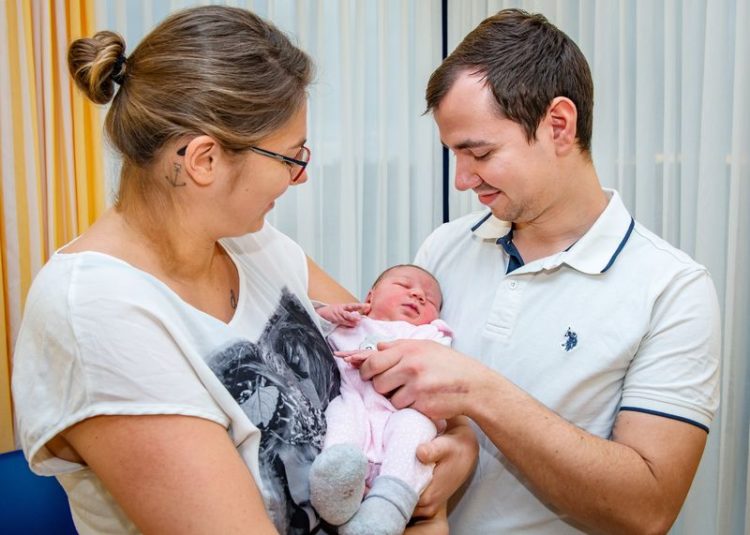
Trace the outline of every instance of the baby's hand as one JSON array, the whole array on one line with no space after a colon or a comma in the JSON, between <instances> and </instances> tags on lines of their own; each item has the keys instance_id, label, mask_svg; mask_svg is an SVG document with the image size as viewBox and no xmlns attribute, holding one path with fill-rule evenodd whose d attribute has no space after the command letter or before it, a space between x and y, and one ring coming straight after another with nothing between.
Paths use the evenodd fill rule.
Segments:
<instances>
[{"instance_id":1,"label":"baby's hand","mask_svg":"<svg viewBox=\"0 0 750 535\"><path fill-rule=\"evenodd\" d=\"M370 305L366 303L351 303L347 304L326 305L318 308L315 310L319 315L328 321L337 325L347 327L355 327L359 322L363 314L369 313Z\"/></svg>"}]
</instances>

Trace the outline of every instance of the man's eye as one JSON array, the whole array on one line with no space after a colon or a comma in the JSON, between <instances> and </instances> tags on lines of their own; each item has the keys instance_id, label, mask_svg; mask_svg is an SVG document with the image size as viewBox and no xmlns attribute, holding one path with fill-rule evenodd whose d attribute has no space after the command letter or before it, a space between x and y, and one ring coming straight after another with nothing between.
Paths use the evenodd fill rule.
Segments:
<instances>
[{"instance_id":1,"label":"man's eye","mask_svg":"<svg viewBox=\"0 0 750 535\"><path fill-rule=\"evenodd\" d=\"M491 150L487 152L480 155L474 155L474 159L478 161L486 160L491 154Z\"/></svg>"}]
</instances>

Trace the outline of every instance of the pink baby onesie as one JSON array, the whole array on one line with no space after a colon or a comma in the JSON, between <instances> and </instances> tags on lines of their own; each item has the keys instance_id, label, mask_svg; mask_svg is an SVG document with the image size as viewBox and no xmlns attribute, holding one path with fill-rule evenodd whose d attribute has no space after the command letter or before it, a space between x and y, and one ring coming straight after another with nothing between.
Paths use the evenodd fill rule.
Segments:
<instances>
[{"instance_id":1,"label":"pink baby onesie","mask_svg":"<svg viewBox=\"0 0 750 535\"><path fill-rule=\"evenodd\" d=\"M432 467L424 465L417 460L415 452L418 445L432 440L436 434L436 427L430 419L413 409L396 410L388 399L374 390L371 382L361 380L358 370L340 358L336 358L341 377L341 395L331 401L326 411L327 429L324 448L343 443L350 443L359 447L368 458L369 468L367 483L369 487L378 475L391 476L406 482L419 495L431 479ZM356 327L350 328L339 326L327 337L332 349L341 351L374 349L378 342L391 341L399 339L421 339L434 340L447 346L451 344L452 332L446 323L438 319L429 324L416 326L404 321L384 321L371 319L365 316Z\"/></svg>"}]
</instances>

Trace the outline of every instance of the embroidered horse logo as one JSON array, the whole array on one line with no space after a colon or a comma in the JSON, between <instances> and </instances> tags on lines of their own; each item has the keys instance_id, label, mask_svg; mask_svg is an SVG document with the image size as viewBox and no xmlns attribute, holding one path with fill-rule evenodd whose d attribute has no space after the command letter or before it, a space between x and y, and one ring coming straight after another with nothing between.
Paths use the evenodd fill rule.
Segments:
<instances>
[{"instance_id":1,"label":"embroidered horse logo","mask_svg":"<svg viewBox=\"0 0 750 535\"><path fill-rule=\"evenodd\" d=\"M575 348L578 342L578 338L577 334L568 327L568 328L564 335L564 342L560 345L566 350L564 351L568 352Z\"/></svg>"}]
</instances>

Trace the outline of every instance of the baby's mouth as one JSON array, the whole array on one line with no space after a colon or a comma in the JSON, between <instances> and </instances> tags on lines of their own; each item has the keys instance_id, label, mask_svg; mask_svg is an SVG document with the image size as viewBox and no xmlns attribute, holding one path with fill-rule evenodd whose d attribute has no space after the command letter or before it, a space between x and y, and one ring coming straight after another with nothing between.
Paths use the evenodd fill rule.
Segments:
<instances>
[{"instance_id":1,"label":"baby's mouth","mask_svg":"<svg viewBox=\"0 0 750 535\"><path fill-rule=\"evenodd\" d=\"M412 310L417 314L419 313L419 310L415 303L406 303L403 305Z\"/></svg>"}]
</instances>

